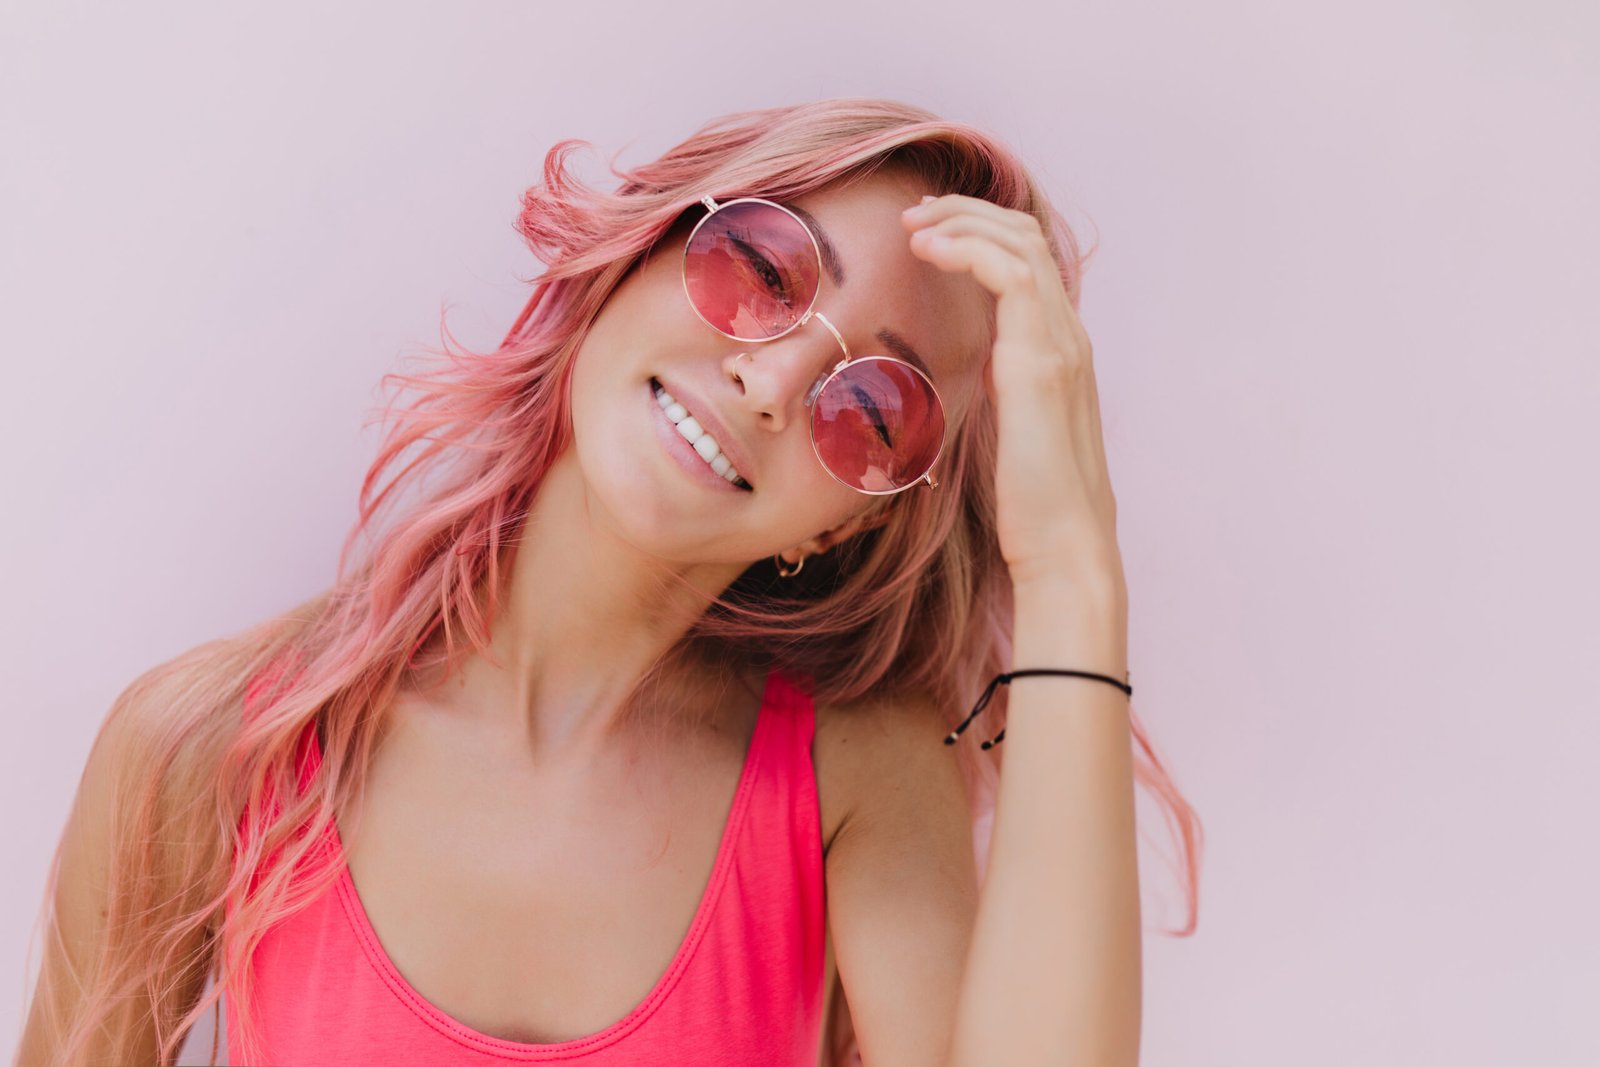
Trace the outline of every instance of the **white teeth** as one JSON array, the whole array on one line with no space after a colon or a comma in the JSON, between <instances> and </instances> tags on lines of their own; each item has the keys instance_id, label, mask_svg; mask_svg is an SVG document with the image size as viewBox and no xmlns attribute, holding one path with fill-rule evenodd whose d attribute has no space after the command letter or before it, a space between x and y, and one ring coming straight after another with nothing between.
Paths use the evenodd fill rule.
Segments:
<instances>
[{"instance_id":1,"label":"white teeth","mask_svg":"<svg viewBox=\"0 0 1600 1067\"><path fill-rule=\"evenodd\" d=\"M743 480L722 451L718 442L663 388L654 383L658 403L680 434L711 467L713 471L733 484Z\"/></svg>"}]
</instances>

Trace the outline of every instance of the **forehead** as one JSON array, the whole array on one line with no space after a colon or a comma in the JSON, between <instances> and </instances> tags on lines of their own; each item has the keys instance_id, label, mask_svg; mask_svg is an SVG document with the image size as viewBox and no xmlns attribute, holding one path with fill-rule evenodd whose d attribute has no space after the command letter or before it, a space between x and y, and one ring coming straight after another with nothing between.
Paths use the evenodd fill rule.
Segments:
<instances>
[{"instance_id":1,"label":"forehead","mask_svg":"<svg viewBox=\"0 0 1600 1067\"><path fill-rule=\"evenodd\" d=\"M826 278L816 307L837 323L844 318L857 336L875 337L880 329L891 330L907 340L928 363L947 404L962 405L980 379L988 344L988 322L992 298L966 270L945 271L911 253L910 232L901 222L901 212L932 190L910 175L884 169L848 186L830 187L786 201L810 214L835 248L844 279L838 287ZM892 354L876 340L873 349Z\"/></svg>"}]
</instances>

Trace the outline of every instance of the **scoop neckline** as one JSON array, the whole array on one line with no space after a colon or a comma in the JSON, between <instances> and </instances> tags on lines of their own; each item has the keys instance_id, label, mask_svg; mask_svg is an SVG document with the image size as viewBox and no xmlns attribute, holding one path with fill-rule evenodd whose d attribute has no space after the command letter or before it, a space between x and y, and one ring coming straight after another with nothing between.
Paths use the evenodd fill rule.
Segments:
<instances>
[{"instance_id":1,"label":"scoop neckline","mask_svg":"<svg viewBox=\"0 0 1600 1067\"><path fill-rule=\"evenodd\" d=\"M488 1035L453 1017L419 993L399 971L380 942L363 905L349 869L336 820L329 820L331 843L340 872L336 884L339 898L355 935L378 974L401 1003L432 1028L466 1047L519 1059L567 1058L613 1044L641 1026L667 998L681 979L703 939L732 866L734 847L752 796L756 769L780 684L776 670L765 678L762 700L708 882L685 935L668 966L644 998L618 1020L591 1034L553 1043L528 1043ZM311 745L320 761L320 748L313 732Z\"/></svg>"}]
</instances>

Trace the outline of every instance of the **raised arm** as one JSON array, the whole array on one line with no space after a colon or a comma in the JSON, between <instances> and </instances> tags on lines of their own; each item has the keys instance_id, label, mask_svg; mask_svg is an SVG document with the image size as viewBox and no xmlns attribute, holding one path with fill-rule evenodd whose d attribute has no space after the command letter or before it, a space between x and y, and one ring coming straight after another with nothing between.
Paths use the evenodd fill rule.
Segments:
<instances>
[{"instance_id":1,"label":"raised arm","mask_svg":"<svg viewBox=\"0 0 1600 1067\"><path fill-rule=\"evenodd\" d=\"M1016 679L1008 696L1008 722L990 854L957 1010L951 1063L957 1067L994 1063L1136 1065L1141 1007L1141 953L1129 694L1104 680L1047 676ZM945 271L969 273L995 297L995 331L985 379L998 422L995 492L998 541L1016 593L1012 670L1045 668L1092 672L1125 682L1127 671L1127 598L1090 343L1065 283L1079 265L1058 263L1045 219L954 193L932 199L904 214L913 253Z\"/></svg>"},{"instance_id":2,"label":"raised arm","mask_svg":"<svg viewBox=\"0 0 1600 1067\"><path fill-rule=\"evenodd\" d=\"M952 1067L986 1064L1134 1065L1138 1062L1142 1000L1141 931L1128 696L1111 685L1091 679L1045 676L1013 680L1004 743L1005 753L983 889L958 1003ZM1111 595L1063 586L1017 589L1015 666L1066 667L1126 678L1126 613Z\"/></svg>"},{"instance_id":3,"label":"raised arm","mask_svg":"<svg viewBox=\"0 0 1600 1067\"><path fill-rule=\"evenodd\" d=\"M940 742L948 719L933 705L887 703L830 719L819 733L817 757L853 800L827 855L829 925L864 1067L1017 1064L1121 1065L1137 1063L1141 1004L1141 934L1134 835L1132 766L1127 695L1104 683L1075 678L1031 677L1013 681L1004 763L982 894L978 893L967 798L953 750ZM1059 587L1018 588L1016 637L1017 665L1063 664L1123 678L1126 613L1100 591Z\"/></svg>"}]
</instances>

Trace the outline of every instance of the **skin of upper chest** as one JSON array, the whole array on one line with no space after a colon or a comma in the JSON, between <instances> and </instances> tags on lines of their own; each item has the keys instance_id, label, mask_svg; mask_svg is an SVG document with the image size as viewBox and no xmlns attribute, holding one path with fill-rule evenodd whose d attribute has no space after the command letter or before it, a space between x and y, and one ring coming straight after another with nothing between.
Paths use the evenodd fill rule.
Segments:
<instances>
[{"instance_id":1,"label":"skin of upper chest","mask_svg":"<svg viewBox=\"0 0 1600 1067\"><path fill-rule=\"evenodd\" d=\"M463 723L401 701L375 755L364 797L337 820L346 863L370 925L395 968L422 997L448 1015L491 1037L548 1044L597 1033L624 1017L653 990L681 946L709 879L755 724L755 708L749 708L727 729L648 759L621 762L557 780L538 782ZM830 843L849 807L842 760L816 761L823 843ZM827 751L830 719L819 706L814 751Z\"/></svg>"}]
</instances>

